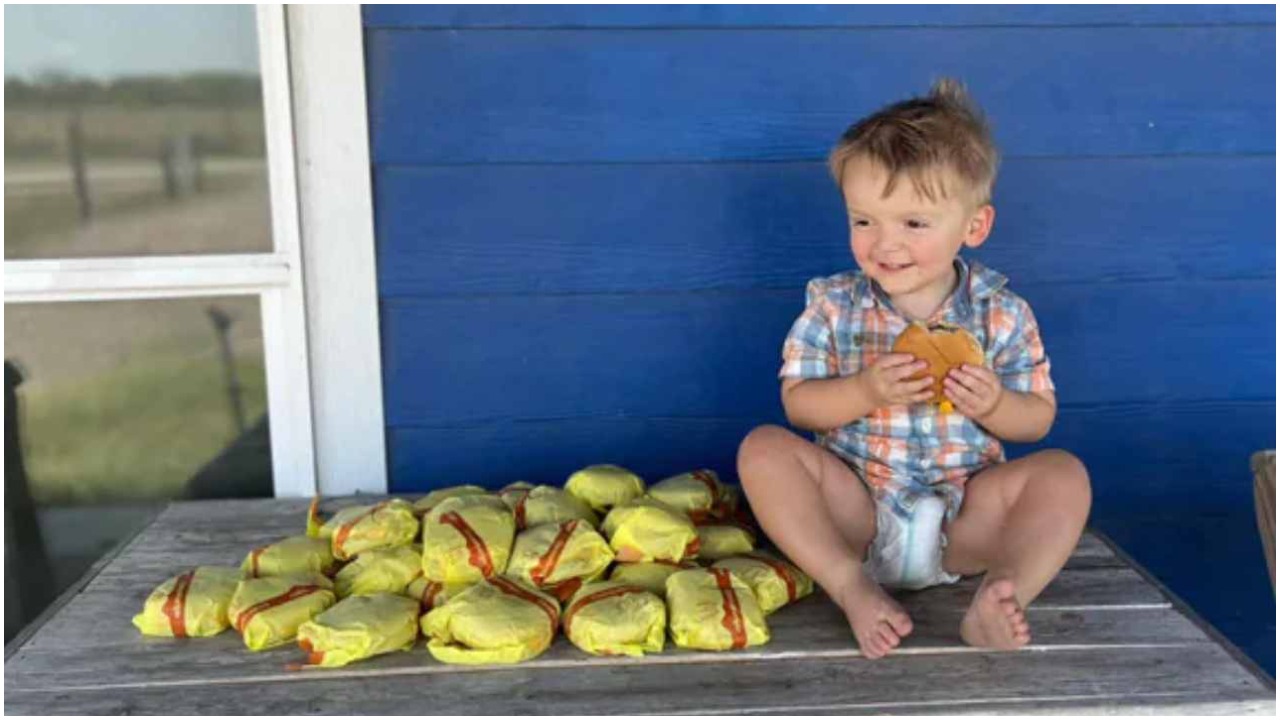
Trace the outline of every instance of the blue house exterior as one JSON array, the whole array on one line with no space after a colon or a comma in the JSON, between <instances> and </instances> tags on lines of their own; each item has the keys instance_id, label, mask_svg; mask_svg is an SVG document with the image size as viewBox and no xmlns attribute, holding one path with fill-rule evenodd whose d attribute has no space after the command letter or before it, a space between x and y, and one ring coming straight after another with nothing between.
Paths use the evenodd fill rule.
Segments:
<instances>
[{"instance_id":1,"label":"blue house exterior","mask_svg":"<svg viewBox=\"0 0 1280 720\"><path fill-rule=\"evenodd\" d=\"M389 482L391 492L417 492L458 483L559 482L587 463L614 462L652 478L707 466L732 479L737 443L757 423L784 423L776 378L783 336L803 306L805 280L851 268L841 197L826 173L823 157L848 123L889 102L924 91L937 76L962 78L991 120L1004 159L995 189L996 226L987 244L968 255L1004 273L1036 311L1053 368L1061 411L1051 435L1036 445L1006 447L1013 458L1042 447L1062 447L1083 458L1095 491L1094 521L1274 674L1274 600L1253 519L1249 455L1275 445L1275 7L1266 6L629 6L367 6L364 16Z\"/></svg>"}]
</instances>

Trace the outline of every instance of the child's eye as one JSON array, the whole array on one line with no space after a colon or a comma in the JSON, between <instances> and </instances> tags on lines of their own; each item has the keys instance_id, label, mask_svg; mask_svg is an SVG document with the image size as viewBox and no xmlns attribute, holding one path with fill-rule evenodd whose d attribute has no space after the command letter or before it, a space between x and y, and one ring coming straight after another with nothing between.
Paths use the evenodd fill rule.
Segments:
<instances>
[{"instance_id":1,"label":"child's eye","mask_svg":"<svg viewBox=\"0 0 1280 720\"><path fill-rule=\"evenodd\" d=\"M907 226L912 229L923 229L928 227L928 224L926 222L919 220L907 220Z\"/></svg>"},{"instance_id":2,"label":"child's eye","mask_svg":"<svg viewBox=\"0 0 1280 720\"><path fill-rule=\"evenodd\" d=\"M855 227L865 227L869 225L868 221L860 219L851 219L851 225Z\"/></svg>"}]
</instances>

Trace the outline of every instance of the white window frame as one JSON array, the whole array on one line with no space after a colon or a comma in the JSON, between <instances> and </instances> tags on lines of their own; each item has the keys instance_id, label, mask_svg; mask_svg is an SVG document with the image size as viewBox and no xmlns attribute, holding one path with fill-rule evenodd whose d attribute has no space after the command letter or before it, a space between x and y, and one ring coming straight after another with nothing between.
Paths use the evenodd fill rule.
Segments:
<instances>
[{"instance_id":1,"label":"white window frame","mask_svg":"<svg viewBox=\"0 0 1280 720\"><path fill-rule=\"evenodd\" d=\"M259 5L257 14L274 250L266 253L4 261L4 303L128 300L254 294L260 299L275 496L282 497L387 492L371 192L361 19L358 5L304 6Z\"/></svg>"}]
</instances>

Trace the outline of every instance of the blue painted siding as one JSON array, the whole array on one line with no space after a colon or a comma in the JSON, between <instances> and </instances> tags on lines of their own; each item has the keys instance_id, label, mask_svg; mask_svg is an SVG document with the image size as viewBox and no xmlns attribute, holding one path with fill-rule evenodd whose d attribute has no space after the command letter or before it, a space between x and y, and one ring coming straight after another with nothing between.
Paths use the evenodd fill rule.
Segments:
<instances>
[{"instance_id":1,"label":"blue painted siding","mask_svg":"<svg viewBox=\"0 0 1280 720\"><path fill-rule=\"evenodd\" d=\"M557 481L588 462L621 462L652 478L704 464L732 476L735 446L755 423L783 421L776 379L781 339L803 304L803 282L850 266L839 193L826 176L822 158L847 123L946 74L963 78L988 112L1003 153L994 235L972 256L1005 273L1038 313L1063 407L1051 436L1036 446L1008 447L1014 457L1040 447L1063 447L1083 457L1094 478L1096 522L1119 531L1136 511L1224 517L1250 509L1249 452L1275 445L1275 7L1205 6L632 6L366 6L365 19L391 490L414 491L462 482ZM1160 568L1163 545L1132 549Z\"/></svg>"}]
</instances>

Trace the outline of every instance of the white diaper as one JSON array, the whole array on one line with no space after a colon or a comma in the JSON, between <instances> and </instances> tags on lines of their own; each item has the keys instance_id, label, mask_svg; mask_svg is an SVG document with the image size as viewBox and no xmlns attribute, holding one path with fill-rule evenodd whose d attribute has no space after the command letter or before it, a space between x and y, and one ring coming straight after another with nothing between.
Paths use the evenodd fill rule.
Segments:
<instances>
[{"instance_id":1,"label":"white diaper","mask_svg":"<svg viewBox=\"0 0 1280 720\"><path fill-rule=\"evenodd\" d=\"M947 540L941 528L947 512L947 502L942 496L928 492L904 492L876 501L877 530L864 565L871 577L883 587L914 590L936 585L957 582L961 576L943 571L942 559Z\"/></svg>"}]
</instances>

